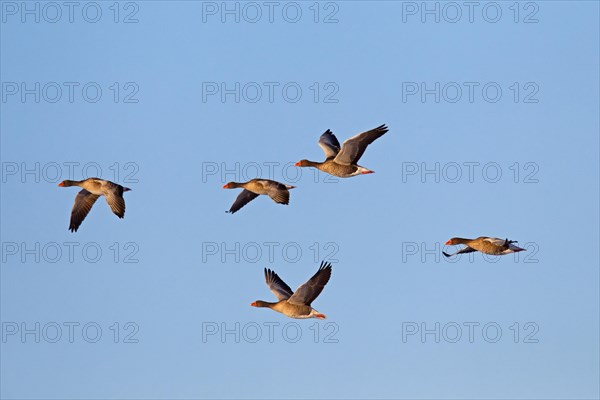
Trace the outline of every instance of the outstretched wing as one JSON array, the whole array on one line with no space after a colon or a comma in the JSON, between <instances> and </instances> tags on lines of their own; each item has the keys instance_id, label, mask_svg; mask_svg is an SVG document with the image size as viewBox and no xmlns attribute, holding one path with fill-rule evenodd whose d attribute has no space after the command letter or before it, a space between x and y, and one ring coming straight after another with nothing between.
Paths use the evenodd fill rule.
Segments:
<instances>
[{"instance_id":1,"label":"outstretched wing","mask_svg":"<svg viewBox=\"0 0 600 400\"><path fill-rule=\"evenodd\" d=\"M278 182L274 182L274 183L267 186L266 185L267 193L271 199L277 203L286 205L289 204L289 200L290 194L286 186Z\"/></svg>"},{"instance_id":2,"label":"outstretched wing","mask_svg":"<svg viewBox=\"0 0 600 400\"><path fill-rule=\"evenodd\" d=\"M364 153L368 145L389 131L385 124L376 128L359 134L345 141L342 146L340 151L337 155L334 160L337 163L347 165L356 164Z\"/></svg>"},{"instance_id":3,"label":"outstretched wing","mask_svg":"<svg viewBox=\"0 0 600 400\"><path fill-rule=\"evenodd\" d=\"M250 191L246 189L244 189L238 196L228 212L233 214L239 210L251 201L258 197L259 195Z\"/></svg>"},{"instance_id":4,"label":"outstretched wing","mask_svg":"<svg viewBox=\"0 0 600 400\"><path fill-rule=\"evenodd\" d=\"M478 251L468 246L467 246L452 254L447 254L449 253L442 252L444 256L449 257L459 254L463 254Z\"/></svg>"},{"instance_id":5,"label":"outstretched wing","mask_svg":"<svg viewBox=\"0 0 600 400\"><path fill-rule=\"evenodd\" d=\"M120 218L124 218L125 210L125 202L123 196L123 189L124 188L120 187L115 190L111 191L107 191L104 196L106 200L114 214Z\"/></svg>"},{"instance_id":6,"label":"outstretched wing","mask_svg":"<svg viewBox=\"0 0 600 400\"><path fill-rule=\"evenodd\" d=\"M527 250L525 248L521 248L511 243L511 244L508 245L508 249L514 252L525 251Z\"/></svg>"},{"instance_id":7,"label":"outstretched wing","mask_svg":"<svg viewBox=\"0 0 600 400\"><path fill-rule=\"evenodd\" d=\"M341 147L339 142L335 135L329 129L321 135L318 144L323 150L327 159L336 156L339 152Z\"/></svg>"},{"instance_id":8,"label":"outstretched wing","mask_svg":"<svg viewBox=\"0 0 600 400\"><path fill-rule=\"evenodd\" d=\"M93 205L99 196L92 193L83 188L77 195L73 206L71 216L69 230L75 233L91 209Z\"/></svg>"},{"instance_id":9,"label":"outstretched wing","mask_svg":"<svg viewBox=\"0 0 600 400\"><path fill-rule=\"evenodd\" d=\"M293 293L290 287L273 271L269 269L265 268L264 272L265 274L266 283L269 288L275 295L279 301L288 299Z\"/></svg>"},{"instance_id":10,"label":"outstretched wing","mask_svg":"<svg viewBox=\"0 0 600 400\"><path fill-rule=\"evenodd\" d=\"M327 263L323 261L318 271L307 282L300 286L292 296L288 300L290 303L301 304L310 306L313 301L318 297L329 280L331 275L331 263Z\"/></svg>"}]
</instances>

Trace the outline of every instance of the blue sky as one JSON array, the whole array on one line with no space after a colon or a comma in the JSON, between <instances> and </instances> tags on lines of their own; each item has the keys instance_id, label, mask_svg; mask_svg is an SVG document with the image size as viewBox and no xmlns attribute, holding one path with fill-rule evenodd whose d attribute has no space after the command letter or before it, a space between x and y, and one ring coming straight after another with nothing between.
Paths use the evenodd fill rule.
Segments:
<instances>
[{"instance_id":1,"label":"blue sky","mask_svg":"<svg viewBox=\"0 0 600 400\"><path fill-rule=\"evenodd\" d=\"M586 398L599 398L599 212L599 49L598 2L481 2L471 10L460 3L426 3L440 15L424 13L421 2L303 2L248 5L222 2L158 1L78 3L72 8L28 1L29 15L20 2L1 2L1 234L1 397L9 399L68 398ZM324 156L316 141L329 128L340 140L386 122L391 131L371 145L359 163L377 173L338 181L292 165L302 158L321 160ZM332 279L314 305L328 320L290 320L277 313L248 306L253 300L274 300L264 283L263 268L272 268L294 289L316 271L322 258L333 261ZM72 172L74 180L97 175L129 187L125 220L114 217L103 200L98 201L76 234L67 230L75 189L55 186ZM296 184L288 207L260 197L234 215L225 214L239 191L221 189L224 183L258 175ZM439 254L452 236L511 238L529 250L516 257L484 258L479 254L448 261Z\"/></svg>"}]
</instances>

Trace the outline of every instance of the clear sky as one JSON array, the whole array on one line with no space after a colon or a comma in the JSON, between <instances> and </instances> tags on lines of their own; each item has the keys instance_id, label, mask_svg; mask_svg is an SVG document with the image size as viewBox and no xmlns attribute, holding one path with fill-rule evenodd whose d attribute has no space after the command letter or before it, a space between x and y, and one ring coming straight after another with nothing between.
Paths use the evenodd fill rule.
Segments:
<instances>
[{"instance_id":1,"label":"clear sky","mask_svg":"<svg viewBox=\"0 0 600 400\"><path fill-rule=\"evenodd\" d=\"M407 2L240 3L167 1L45 3L1 1L1 243L1 397L6 399L187 398L599 398L599 6L593 1L435 3ZM317 137L330 128L340 141L385 122L391 131L370 146L359 163L377 173L338 181L292 165L301 159L322 160ZM332 279L312 306L329 317L325 320L292 320L269 310L249 307L252 301L275 299L264 283L263 268L273 268L293 289L313 275L322 259L333 261ZM67 230L76 188L57 188L58 181L98 175L133 189L125 194L127 215L120 221L100 198L76 234ZM221 189L224 183L258 175L295 185L288 207L261 196L234 215L226 214L239 191ZM440 253L452 236L510 238L528 249L517 257L485 258L479 253L448 262Z\"/></svg>"}]
</instances>

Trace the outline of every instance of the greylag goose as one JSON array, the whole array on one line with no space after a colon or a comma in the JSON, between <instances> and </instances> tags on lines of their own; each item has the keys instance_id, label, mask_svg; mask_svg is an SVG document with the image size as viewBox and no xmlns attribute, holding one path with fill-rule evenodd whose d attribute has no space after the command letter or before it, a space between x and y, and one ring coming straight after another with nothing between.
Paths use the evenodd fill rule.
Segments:
<instances>
[{"instance_id":1,"label":"greylag goose","mask_svg":"<svg viewBox=\"0 0 600 400\"><path fill-rule=\"evenodd\" d=\"M100 196L104 196L113 213L120 218L124 218L125 210L125 204L123 196L123 192L132 190L110 181L97 178L90 178L80 181L65 180L57 185L61 187L79 186L83 189L77 195L72 209L69 230L72 232L76 232L96 201Z\"/></svg>"},{"instance_id":2,"label":"greylag goose","mask_svg":"<svg viewBox=\"0 0 600 400\"><path fill-rule=\"evenodd\" d=\"M479 251L486 254L493 255L503 255L522 251L526 250L512 244L518 242L515 241L490 237L479 237L475 239L456 238L456 237L449 240L444 244L449 245L456 245L463 244L467 246L452 254L448 254L443 251L444 256L449 257L458 254L470 253L472 252Z\"/></svg>"},{"instance_id":3,"label":"greylag goose","mask_svg":"<svg viewBox=\"0 0 600 400\"><path fill-rule=\"evenodd\" d=\"M229 182L222 187L225 189L242 188L244 189L238 196L228 212L232 214L236 212L260 195L268 195L274 202L287 205L289 202L289 189L295 188L295 186L287 185L272 180L264 179L253 179L245 183Z\"/></svg>"},{"instance_id":4,"label":"greylag goose","mask_svg":"<svg viewBox=\"0 0 600 400\"><path fill-rule=\"evenodd\" d=\"M361 174L369 174L375 172L357 164L369 144L385 134L388 130L385 124L373 129L359 134L346 140L341 147L339 142L334 134L329 130L322 134L318 142L319 145L323 150L327 159L323 162L315 162L304 159L296 163L295 166L302 167L313 167L332 175L344 178L355 176Z\"/></svg>"},{"instance_id":5,"label":"greylag goose","mask_svg":"<svg viewBox=\"0 0 600 400\"><path fill-rule=\"evenodd\" d=\"M326 319L325 315L320 313L311 307L311 303L318 297L329 280L331 275L331 263L327 263L323 261L320 266L319 270L305 283L298 288L294 293L290 288L275 272L265 268L264 272L267 286L275 295L279 301L277 302L268 302L257 300L250 305L256 307L266 307L283 314L291 318L302 319L311 318Z\"/></svg>"}]
</instances>

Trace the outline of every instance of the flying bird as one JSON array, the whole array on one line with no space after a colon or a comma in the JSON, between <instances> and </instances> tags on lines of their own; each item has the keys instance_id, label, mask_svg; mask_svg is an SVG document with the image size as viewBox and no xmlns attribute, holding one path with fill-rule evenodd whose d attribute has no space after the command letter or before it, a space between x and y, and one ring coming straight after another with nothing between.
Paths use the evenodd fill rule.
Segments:
<instances>
[{"instance_id":1,"label":"flying bird","mask_svg":"<svg viewBox=\"0 0 600 400\"><path fill-rule=\"evenodd\" d=\"M319 145L323 150L327 159L323 162L315 162L304 159L296 163L295 166L302 167L313 167L332 175L339 177L345 178L363 174L369 174L375 172L357 164L369 144L385 134L389 130L385 124L373 129L359 134L346 140L341 147L339 142L334 134L329 130L322 134L318 142Z\"/></svg>"},{"instance_id":2,"label":"flying bird","mask_svg":"<svg viewBox=\"0 0 600 400\"><path fill-rule=\"evenodd\" d=\"M72 209L69 230L72 232L76 232L96 201L100 196L104 196L113 213L120 218L124 218L125 210L125 204L123 196L123 192L132 190L110 181L97 178L90 178L80 181L65 180L57 185L61 187L79 186L83 189L77 195Z\"/></svg>"},{"instance_id":3,"label":"flying bird","mask_svg":"<svg viewBox=\"0 0 600 400\"><path fill-rule=\"evenodd\" d=\"M327 317L311 307L311 303L318 297L329 280L331 275L331 263L327 263L323 261L320 266L319 270L305 283L297 288L296 292L292 292L290 288L275 272L265 268L264 272L267 286L275 295L279 301L277 302L267 302L258 300L250 304L254 307L266 307L283 314L291 318L301 319L312 318L324 319Z\"/></svg>"},{"instance_id":4,"label":"flying bird","mask_svg":"<svg viewBox=\"0 0 600 400\"><path fill-rule=\"evenodd\" d=\"M289 202L289 189L295 188L295 186L287 185L272 180L264 179L253 179L245 183L229 182L223 186L224 189L245 188L238 196L228 212L232 214L236 212L260 195L268 195L274 202L287 205Z\"/></svg>"},{"instance_id":5,"label":"flying bird","mask_svg":"<svg viewBox=\"0 0 600 400\"><path fill-rule=\"evenodd\" d=\"M486 254L493 255L503 255L527 250L522 248L512 245L518 241L515 241L490 237L479 237L475 239L456 238L456 237L449 240L444 244L449 245L456 245L463 244L467 246L452 254L449 254L442 252L444 256L449 257L458 254L470 253L472 252L479 251Z\"/></svg>"}]
</instances>

